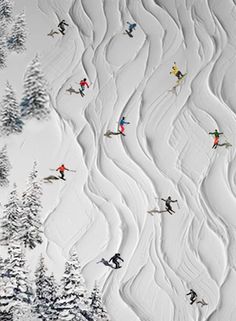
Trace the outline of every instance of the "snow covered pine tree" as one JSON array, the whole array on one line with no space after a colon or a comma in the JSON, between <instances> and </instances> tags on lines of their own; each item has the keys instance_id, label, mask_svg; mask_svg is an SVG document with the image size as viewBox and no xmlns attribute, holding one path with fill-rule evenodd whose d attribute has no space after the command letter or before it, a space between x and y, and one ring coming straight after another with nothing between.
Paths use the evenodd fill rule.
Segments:
<instances>
[{"instance_id":1,"label":"snow covered pine tree","mask_svg":"<svg viewBox=\"0 0 236 321\"><path fill-rule=\"evenodd\" d=\"M24 222L24 231L22 239L25 247L29 247L31 249L35 248L37 244L41 244L43 240L41 235L42 233L42 225L40 217L42 191L41 184L37 180L37 176L36 163L35 161L31 174L30 174L28 187L22 196L22 222Z\"/></svg>"},{"instance_id":2,"label":"snow covered pine tree","mask_svg":"<svg viewBox=\"0 0 236 321\"><path fill-rule=\"evenodd\" d=\"M15 51L16 53L20 53L27 49L25 48L26 36L26 31L25 14L23 13L19 15L18 15L12 28L11 33L7 40L7 47L9 51Z\"/></svg>"},{"instance_id":3,"label":"snow covered pine tree","mask_svg":"<svg viewBox=\"0 0 236 321\"><path fill-rule=\"evenodd\" d=\"M13 9L14 5L12 0L0 0L0 21L5 20L8 22L11 22L13 18Z\"/></svg>"},{"instance_id":4,"label":"snow covered pine tree","mask_svg":"<svg viewBox=\"0 0 236 321\"><path fill-rule=\"evenodd\" d=\"M46 81L43 75L41 70L41 66L39 62L38 56L36 56L31 63L28 68L25 75L24 80L24 94L22 99L21 106L22 115L25 119L35 118L39 120L47 118L50 111L49 106L49 97L47 91Z\"/></svg>"},{"instance_id":5,"label":"snow covered pine tree","mask_svg":"<svg viewBox=\"0 0 236 321\"><path fill-rule=\"evenodd\" d=\"M7 178L9 174L11 167L7 154L7 149L6 145L5 145L0 152L0 186L4 187L8 185L9 183L8 179Z\"/></svg>"},{"instance_id":6,"label":"snow covered pine tree","mask_svg":"<svg viewBox=\"0 0 236 321\"><path fill-rule=\"evenodd\" d=\"M1 104L0 121L1 134L3 135L7 135L7 136L14 133L18 133L22 132L23 124L22 120L21 119L21 114L19 106L16 100L16 97L14 92L10 84L8 83L7 83L5 91L5 96L4 96Z\"/></svg>"},{"instance_id":7,"label":"snow covered pine tree","mask_svg":"<svg viewBox=\"0 0 236 321\"><path fill-rule=\"evenodd\" d=\"M90 299L91 301L90 305L90 309L92 316L93 320L96 321L101 320L108 321L110 320L108 314L104 305L102 302L101 294L96 282L92 292L91 293Z\"/></svg>"},{"instance_id":8,"label":"snow covered pine tree","mask_svg":"<svg viewBox=\"0 0 236 321\"><path fill-rule=\"evenodd\" d=\"M35 273L35 277L36 293L34 303L34 307L33 309L38 316L42 321L46 321L57 320L57 314L56 310L54 306L56 298L57 288L54 277L46 275L46 269L43 257L41 256L39 265Z\"/></svg>"},{"instance_id":9,"label":"snow covered pine tree","mask_svg":"<svg viewBox=\"0 0 236 321\"><path fill-rule=\"evenodd\" d=\"M58 312L58 321L88 321L88 319L83 315L86 314L86 304L89 309L88 302L86 295L86 291L83 278L81 274L80 267L78 259L77 254L73 254L70 259L70 260L66 262L65 267L65 271L62 280L61 279L62 285L62 290L61 294L57 300L56 305Z\"/></svg>"},{"instance_id":10,"label":"snow covered pine tree","mask_svg":"<svg viewBox=\"0 0 236 321\"><path fill-rule=\"evenodd\" d=\"M9 200L7 204L5 204L4 215L2 221L2 232L1 241L2 241L4 245L10 245L8 244L14 241L12 240L18 240L22 237L22 233L23 223L21 219L21 204L17 194L16 186L14 183L14 188L12 192L10 194Z\"/></svg>"},{"instance_id":11,"label":"snow covered pine tree","mask_svg":"<svg viewBox=\"0 0 236 321\"><path fill-rule=\"evenodd\" d=\"M19 313L24 310L25 311L28 307L28 310L32 300L33 293L31 285L29 281L29 277L28 272L25 266L25 260L20 243L11 243L8 249L9 258L5 261L4 274L1 279L0 302L0 310L7 315L8 313L9 320L13 320L13 314Z\"/></svg>"}]
</instances>

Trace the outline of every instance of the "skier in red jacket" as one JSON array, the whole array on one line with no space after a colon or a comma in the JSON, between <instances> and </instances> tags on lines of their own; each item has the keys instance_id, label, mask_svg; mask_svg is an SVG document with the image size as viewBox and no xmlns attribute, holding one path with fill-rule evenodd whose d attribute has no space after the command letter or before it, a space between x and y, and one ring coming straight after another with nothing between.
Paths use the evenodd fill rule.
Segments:
<instances>
[{"instance_id":1,"label":"skier in red jacket","mask_svg":"<svg viewBox=\"0 0 236 321\"><path fill-rule=\"evenodd\" d=\"M85 77L84 79L80 81L81 91L83 92L85 89L85 87L86 85L88 89L89 87L89 86L87 82L87 80Z\"/></svg>"},{"instance_id":2,"label":"skier in red jacket","mask_svg":"<svg viewBox=\"0 0 236 321\"><path fill-rule=\"evenodd\" d=\"M66 165L63 164L57 168L56 171L59 171L61 175L61 177L60 178L64 180L65 180L64 176L64 172L65 170L69 171L69 169L64 166Z\"/></svg>"}]
</instances>

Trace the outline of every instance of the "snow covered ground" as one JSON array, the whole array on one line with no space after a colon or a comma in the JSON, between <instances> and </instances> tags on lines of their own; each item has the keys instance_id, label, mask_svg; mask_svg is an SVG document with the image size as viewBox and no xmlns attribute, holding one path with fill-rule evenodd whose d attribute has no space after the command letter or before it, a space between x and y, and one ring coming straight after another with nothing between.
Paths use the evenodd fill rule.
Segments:
<instances>
[{"instance_id":1,"label":"snow covered ground","mask_svg":"<svg viewBox=\"0 0 236 321\"><path fill-rule=\"evenodd\" d=\"M24 190L34 161L38 162L39 178L54 174L50 170L63 164L77 172L66 172L66 180L43 185L43 207L42 216L45 238L42 246L28 253L32 270L38 262L40 251L45 254L48 267L60 278L64 268L64 261L74 249L78 253L87 285L90 290L96 279L103 291L103 298L112 321L125 320L205 321L236 320L235 292L236 280L236 164L235 160L236 110L235 82L236 62L236 5L233 1L181 0L16 0L14 9L18 14L24 9L28 30L27 51L21 55L13 54L8 57L7 68L0 71L0 94L3 95L7 79L12 85L20 102L23 88L23 75L28 64L38 52L49 87L51 116L48 121L29 120L22 134L1 138L1 147L6 142L12 167L9 188L1 189L0 202L4 205L15 181L20 193ZM146 212L155 207L163 209L165 204L159 199L169 196L179 201L172 205L177 214L171 216L167 213L150 215ZM118 251L124 260L123 267L117 271L96 262L103 257L108 259ZM225 133L220 139L229 141L233 147L212 149L213 140L209 133L216 129ZM103 135L109 129L116 132L119 119L123 116L127 118L126 136L114 136L110 139ZM187 75L183 83L172 92L176 79L170 72L174 61ZM66 92L69 87L79 88L78 82L85 77L91 85L84 97ZM192 287L209 305L202 307L198 304L190 305L186 294ZM69 25L65 35L57 35L53 38L47 36L51 29L56 30L58 22L64 18ZM126 21L138 23L132 39L124 33Z\"/></svg>"}]
</instances>

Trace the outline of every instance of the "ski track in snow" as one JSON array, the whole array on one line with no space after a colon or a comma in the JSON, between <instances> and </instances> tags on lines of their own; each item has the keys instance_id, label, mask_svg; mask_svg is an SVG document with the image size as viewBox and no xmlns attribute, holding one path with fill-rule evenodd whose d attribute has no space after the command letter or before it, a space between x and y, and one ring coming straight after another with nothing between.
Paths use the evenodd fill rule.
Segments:
<instances>
[{"instance_id":1,"label":"ski track in snow","mask_svg":"<svg viewBox=\"0 0 236 321\"><path fill-rule=\"evenodd\" d=\"M118 0L47 0L38 0L37 9L39 14L47 17L49 31L63 18L70 24L65 36L52 39L50 47L41 56L44 72L49 83L53 125L48 131L55 142L48 166L62 162L77 171L76 175L68 173L66 182L55 186L45 185L45 205L43 216L47 244L46 251L49 257L56 261L59 254L67 257L72 248L77 250L83 267L83 272L89 288L96 279L102 288L106 305L112 321L124 320L207 321L227 320L235 321L236 313L234 294L236 282L236 221L234 213L236 206L236 169L234 139L236 135L236 98L234 89L236 41L236 5L233 1L193 0ZM179 201L180 208L173 204L176 214L171 216L167 213L150 215L146 212L154 207L163 208L164 204L159 198L169 196ZM230 149L220 148L212 150L212 138L207 133L218 127L234 147ZM125 261L121 270L115 271L97 263L102 257L109 258L116 252L120 252ZM187 75L183 84L177 88L178 95L169 92L176 80L169 73L174 60ZM103 136L107 129L116 130L118 121L123 114L131 124L126 127L126 137L114 136L110 139ZM71 85L77 89L79 80L86 77L91 84L83 99L78 95L67 95L65 90ZM191 287L209 304L202 308L198 305L189 305L186 294ZM124 34L125 21L135 21L137 25L133 39ZM28 138L19 144L24 152L30 149L32 139Z\"/></svg>"}]
</instances>

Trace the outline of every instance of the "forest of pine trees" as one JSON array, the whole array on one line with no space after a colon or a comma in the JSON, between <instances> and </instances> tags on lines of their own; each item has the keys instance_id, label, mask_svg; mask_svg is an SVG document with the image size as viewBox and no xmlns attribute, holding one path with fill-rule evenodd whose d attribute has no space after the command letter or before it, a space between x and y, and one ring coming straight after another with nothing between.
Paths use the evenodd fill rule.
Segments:
<instances>
[{"instance_id":1,"label":"forest of pine trees","mask_svg":"<svg viewBox=\"0 0 236 321\"><path fill-rule=\"evenodd\" d=\"M28 68L25 75L24 82L24 93L20 106L16 99L16 95L12 87L8 82L6 85L5 94L0 104L1 105L0 112L0 132L2 136L9 136L9 135L22 132L24 123L23 119L30 119L35 118L39 120L46 119L50 113L49 104L49 97L47 92L47 88L46 81L41 70L41 66L38 57L36 56L31 63ZM0 44L0 67L1 65L1 43Z\"/></svg>"},{"instance_id":2,"label":"forest of pine trees","mask_svg":"<svg viewBox=\"0 0 236 321\"><path fill-rule=\"evenodd\" d=\"M8 245L8 256L4 259L0 257L0 316L1 320L18 321L89 321L108 321L110 320L101 298L101 294L96 284L90 295L86 289L83 277L82 276L78 256L74 253L65 264L65 270L59 286L55 280L53 274L49 275L45 263L44 259L41 255L38 266L36 269L34 280L30 276L26 264L25 255L20 242L13 242Z\"/></svg>"},{"instance_id":3,"label":"forest of pine trees","mask_svg":"<svg viewBox=\"0 0 236 321\"><path fill-rule=\"evenodd\" d=\"M47 118L50 111L49 108L49 99L47 91L47 84L43 74L38 56L36 56L29 65L25 74L24 81L24 92L20 104L17 103L15 92L8 82L6 86L6 93L0 105L0 131L1 135L9 136L9 135L22 132L23 126L24 124L23 119L35 118L39 120ZM27 36L26 29L25 14L22 13L14 17L14 4L12 0L0 0L0 69L6 67L6 59L9 52L21 53L26 49L25 45Z\"/></svg>"}]
</instances>

